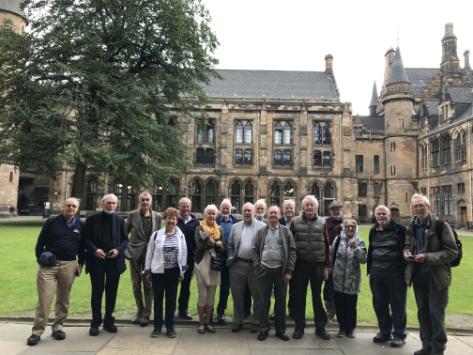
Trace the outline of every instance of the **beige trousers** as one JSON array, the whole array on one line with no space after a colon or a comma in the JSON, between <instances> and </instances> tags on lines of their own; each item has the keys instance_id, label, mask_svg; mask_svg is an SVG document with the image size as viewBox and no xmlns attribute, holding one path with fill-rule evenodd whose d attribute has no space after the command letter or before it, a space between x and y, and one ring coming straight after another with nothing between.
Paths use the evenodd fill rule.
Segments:
<instances>
[{"instance_id":1,"label":"beige trousers","mask_svg":"<svg viewBox=\"0 0 473 355\"><path fill-rule=\"evenodd\" d=\"M40 336L44 331L47 324L52 302L56 294L55 317L52 327L53 331L62 329L63 323L67 317L68 311L70 291L75 278L75 274L77 266L77 261L59 261L56 266L50 267L39 267L37 278L38 302L36 308L35 318L32 333Z\"/></svg>"}]
</instances>

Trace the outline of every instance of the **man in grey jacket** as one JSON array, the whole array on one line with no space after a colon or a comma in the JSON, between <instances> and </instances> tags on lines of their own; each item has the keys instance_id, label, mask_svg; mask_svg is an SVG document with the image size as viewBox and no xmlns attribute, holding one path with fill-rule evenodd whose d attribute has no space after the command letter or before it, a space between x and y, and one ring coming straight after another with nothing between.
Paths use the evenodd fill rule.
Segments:
<instances>
[{"instance_id":1,"label":"man in grey jacket","mask_svg":"<svg viewBox=\"0 0 473 355\"><path fill-rule=\"evenodd\" d=\"M133 292L138 311L132 321L133 324L138 324L145 327L149 322L153 297L153 289L150 280L143 277L147 247L151 234L155 231L159 230L161 223L161 218L158 213L152 210L152 195L148 192L142 192L139 196L139 209L131 211L128 215L127 224L127 230L129 235L129 242L125 254L126 258L130 260L130 269Z\"/></svg>"},{"instance_id":2,"label":"man in grey jacket","mask_svg":"<svg viewBox=\"0 0 473 355\"><path fill-rule=\"evenodd\" d=\"M254 219L255 208L252 203L247 202L242 206L243 220L233 225L231 231L228 243L227 262L227 266L229 267L230 283L234 309L233 318L234 323L232 327L232 332L238 332L243 328L244 308L244 296L247 285L249 286L253 300L254 317L251 331L255 333L259 331L260 303L260 290L256 276L253 267L253 253L252 248L257 231L265 226L265 224Z\"/></svg>"},{"instance_id":3,"label":"man in grey jacket","mask_svg":"<svg viewBox=\"0 0 473 355\"><path fill-rule=\"evenodd\" d=\"M414 215L406 233L404 248L404 258L408 263L405 272L406 285L413 285L418 311L418 318L422 348L413 354L418 355L443 355L445 350L447 339L444 321L446 308L448 303L448 289L451 283L451 275L450 264L458 254L458 250L452 230L448 223L436 220L430 213L430 203L426 195L414 194L411 199L411 205Z\"/></svg>"},{"instance_id":4,"label":"man in grey jacket","mask_svg":"<svg viewBox=\"0 0 473 355\"><path fill-rule=\"evenodd\" d=\"M271 206L268 210L268 218L269 224L264 228L257 231L253 248L254 256L254 264L255 272L259 282L262 298L262 307L260 319L260 332L257 339L262 341L267 338L269 331L269 312L273 287L274 287L275 303L275 321L276 337L284 341L288 341L289 337L285 334L286 328L286 316L285 312L286 296L286 286L292 276L294 269L296 257L296 248L293 236L289 229L278 222L281 216L280 210L278 206Z\"/></svg>"}]
</instances>

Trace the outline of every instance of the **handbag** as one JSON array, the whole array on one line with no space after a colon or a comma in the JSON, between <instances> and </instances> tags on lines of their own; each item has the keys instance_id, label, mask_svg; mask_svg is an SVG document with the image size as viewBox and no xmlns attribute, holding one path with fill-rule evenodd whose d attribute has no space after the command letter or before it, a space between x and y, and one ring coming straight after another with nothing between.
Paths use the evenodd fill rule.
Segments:
<instances>
[{"instance_id":1,"label":"handbag","mask_svg":"<svg viewBox=\"0 0 473 355\"><path fill-rule=\"evenodd\" d=\"M56 261L56 256L52 253L48 251L43 251L45 252L42 252L39 258L38 262L41 266L45 267L49 267L56 266L57 260Z\"/></svg>"},{"instance_id":2,"label":"handbag","mask_svg":"<svg viewBox=\"0 0 473 355\"><path fill-rule=\"evenodd\" d=\"M217 271L222 271L223 268L225 263L225 259L224 255L225 253L223 251L219 252L214 251L216 250L212 250L212 253L209 249L209 253L211 257L211 264L210 266L212 270Z\"/></svg>"}]
</instances>

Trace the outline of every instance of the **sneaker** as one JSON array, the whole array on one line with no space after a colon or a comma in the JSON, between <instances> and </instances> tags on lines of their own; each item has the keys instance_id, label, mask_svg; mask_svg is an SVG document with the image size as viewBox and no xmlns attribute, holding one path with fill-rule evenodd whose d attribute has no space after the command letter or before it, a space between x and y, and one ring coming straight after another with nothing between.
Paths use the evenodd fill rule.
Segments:
<instances>
[{"instance_id":1,"label":"sneaker","mask_svg":"<svg viewBox=\"0 0 473 355\"><path fill-rule=\"evenodd\" d=\"M278 338L283 341L289 341L290 338L283 332L277 332L276 331L275 336Z\"/></svg>"},{"instance_id":2,"label":"sneaker","mask_svg":"<svg viewBox=\"0 0 473 355\"><path fill-rule=\"evenodd\" d=\"M233 324L231 330L231 331L237 333L235 332L239 332L243 329L243 325L241 324Z\"/></svg>"},{"instance_id":3,"label":"sneaker","mask_svg":"<svg viewBox=\"0 0 473 355\"><path fill-rule=\"evenodd\" d=\"M210 324L206 324L208 325L205 325L205 330L210 333L216 333L216 331L214 327Z\"/></svg>"},{"instance_id":4,"label":"sneaker","mask_svg":"<svg viewBox=\"0 0 473 355\"><path fill-rule=\"evenodd\" d=\"M391 341L390 346L390 347L397 348L403 347L405 345L405 341L403 339L397 338L395 338Z\"/></svg>"},{"instance_id":5,"label":"sneaker","mask_svg":"<svg viewBox=\"0 0 473 355\"><path fill-rule=\"evenodd\" d=\"M56 330L52 332L52 337L56 340L64 340L66 337L66 335L64 331L60 330Z\"/></svg>"},{"instance_id":6,"label":"sneaker","mask_svg":"<svg viewBox=\"0 0 473 355\"><path fill-rule=\"evenodd\" d=\"M34 346L38 344L40 340L40 336L33 334L31 336L27 338L27 345L32 346Z\"/></svg>"},{"instance_id":7,"label":"sneaker","mask_svg":"<svg viewBox=\"0 0 473 355\"><path fill-rule=\"evenodd\" d=\"M345 334L343 330L341 330L337 333L336 337L339 338L344 338Z\"/></svg>"},{"instance_id":8,"label":"sneaker","mask_svg":"<svg viewBox=\"0 0 473 355\"><path fill-rule=\"evenodd\" d=\"M354 338L356 337L354 331L347 331L345 334L347 338L355 339Z\"/></svg>"},{"instance_id":9,"label":"sneaker","mask_svg":"<svg viewBox=\"0 0 473 355\"><path fill-rule=\"evenodd\" d=\"M206 327L204 326L206 325L200 324L197 329L198 333L201 334L205 334Z\"/></svg>"},{"instance_id":10,"label":"sneaker","mask_svg":"<svg viewBox=\"0 0 473 355\"><path fill-rule=\"evenodd\" d=\"M378 332L373 338L373 342L376 343L382 343L393 340L391 335L387 335L380 332Z\"/></svg>"},{"instance_id":11,"label":"sneaker","mask_svg":"<svg viewBox=\"0 0 473 355\"><path fill-rule=\"evenodd\" d=\"M154 328L153 332L152 330L150 337L151 335L151 338L156 338L160 336L161 334L161 329L159 328Z\"/></svg>"},{"instance_id":12,"label":"sneaker","mask_svg":"<svg viewBox=\"0 0 473 355\"><path fill-rule=\"evenodd\" d=\"M265 341L268 336L268 331L260 331L257 337L258 340L261 341Z\"/></svg>"},{"instance_id":13,"label":"sneaker","mask_svg":"<svg viewBox=\"0 0 473 355\"><path fill-rule=\"evenodd\" d=\"M89 331L89 335L92 336L98 336L99 334L99 327L97 326L90 326Z\"/></svg>"},{"instance_id":14,"label":"sneaker","mask_svg":"<svg viewBox=\"0 0 473 355\"><path fill-rule=\"evenodd\" d=\"M166 336L170 338L174 338L176 337L176 333L174 329L172 328L168 329L167 328L166 335Z\"/></svg>"},{"instance_id":15,"label":"sneaker","mask_svg":"<svg viewBox=\"0 0 473 355\"><path fill-rule=\"evenodd\" d=\"M294 333L293 334L293 338L296 339L300 339L302 338L304 334L304 330L302 329L295 329Z\"/></svg>"},{"instance_id":16,"label":"sneaker","mask_svg":"<svg viewBox=\"0 0 473 355\"><path fill-rule=\"evenodd\" d=\"M327 333L325 329L316 329L315 334L320 338L324 340L328 340L330 339L330 335Z\"/></svg>"}]
</instances>

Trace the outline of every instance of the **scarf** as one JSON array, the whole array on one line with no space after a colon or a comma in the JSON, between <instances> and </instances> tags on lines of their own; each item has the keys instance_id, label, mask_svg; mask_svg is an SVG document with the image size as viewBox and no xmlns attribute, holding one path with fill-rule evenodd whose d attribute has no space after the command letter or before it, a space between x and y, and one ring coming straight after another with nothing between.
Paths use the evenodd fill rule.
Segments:
<instances>
[{"instance_id":1,"label":"scarf","mask_svg":"<svg viewBox=\"0 0 473 355\"><path fill-rule=\"evenodd\" d=\"M216 240L220 240L220 229L217 223L213 223L215 224L212 226L208 225L205 219L200 222L200 225L203 229L206 235L216 241Z\"/></svg>"}]
</instances>

